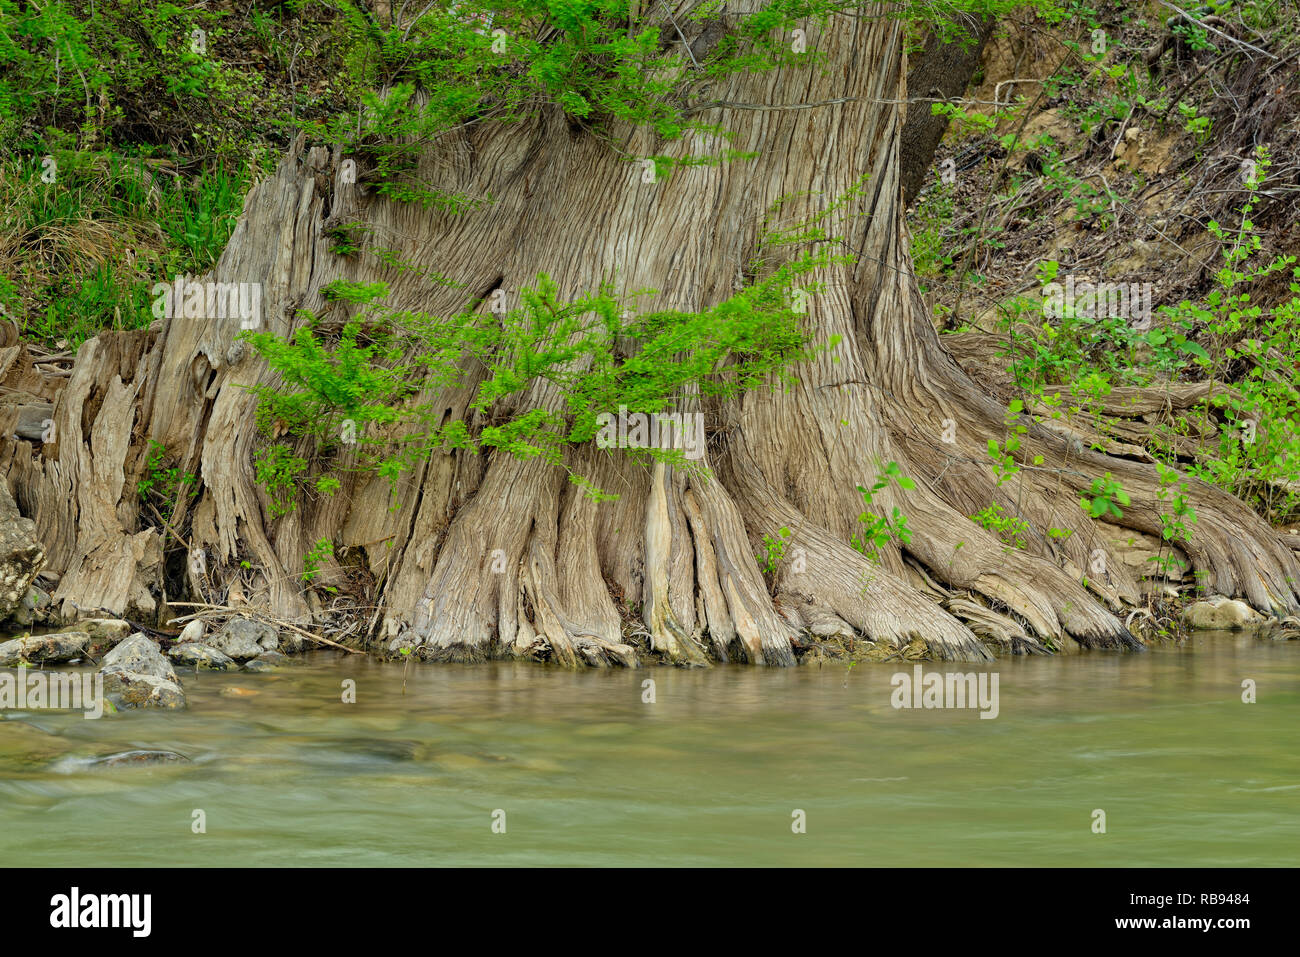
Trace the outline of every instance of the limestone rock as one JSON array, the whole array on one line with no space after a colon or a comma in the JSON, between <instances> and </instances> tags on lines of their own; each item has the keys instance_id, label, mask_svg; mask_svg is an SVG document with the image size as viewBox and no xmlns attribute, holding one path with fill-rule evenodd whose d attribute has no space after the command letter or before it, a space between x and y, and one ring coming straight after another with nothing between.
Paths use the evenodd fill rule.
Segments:
<instances>
[{"instance_id":1,"label":"limestone rock","mask_svg":"<svg viewBox=\"0 0 1300 957\"><path fill-rule=\"evenodd\" d=\"M173 662L193 667L200 670L214 670L223 671L236 669L238 665L233 658L214 648L194 642L176 644L166 652Z\"/></svg>"},{"instance_id":2,"label":"limestone rock","mask_svg":"<svg viewBox=\"0 0 1300 957\"><path fill-rule=\"evenodd\" d=\"M90 766L98 768L111 768L129 766L136 766L172 763L189 762L189 758L177 752L162 750L133 750L99 757L90 761Z\"/></svg>"},{"instance_id":3,"label":"limestone rock","mask_svg":"<svg viewBox=\"0 0 1300 957\"><path fill-rule=\"evenodd\" d=\"M85 656L92 643L92 636L83 632L62 632L51 634L19 637L0 644L0 667L12 667L21 661L57 663L71 661Z\"/></svg>"},{"instance_id":4,"label":"limestone rock","mask_svg":"<svg viewBox=\"0 0 1300 957\"><path fill-rule=\"evenodd\" d=\"M162 654L158 645L142 633L135 633L120 643L104 657L101 663L101 670L107 675L111 672L123 672L135 675L147 675L159 678L172 683L178 683L178 679L170 663Z\"/></svg>"},{"instance_id":5,"label":"limestone rock","mask_svg":"<svg viewBox=\"0 0 1300 957\"><path fill-rule=\"evenodd\" d=\"M134 629L130 623L121 619L99 618L97 619L83 619L60 630L64 632L84 632L96 639L100 639L110 646L115 645L131 635Z\"/></svg>"},{"instance_id":6,"label":"limestone rock","mask_svg":"<svg viewBox=\"0 0 1300 957\"><path fill-rule=\"evenodd\" d=\"M1183 614L1185 622L1194 630L1242 630L1264 623L1264 617L1244 602L1222 596L1214 596L1203 601L1196 602L1186 608Z\"/></svg>"},{"instance_id":7,"label":"limestone rock","mask_svg":"<svg viewBox=\"0 0 1300 957\"><path fill-rule=\"evenodd\" d=\"M274 671L288 665L293 664L293 660L283 653L276 651L267 651L255 658L245 662L243 666L245 670L255 672L265 672Z\"/></svg>"},{"instance_id":8,"label":"limestone rock","mask_svg":"<svg viewBox=\"0 0 1300 957\"><path fill-rule=\"evenodd\" d=\"M226 622L218 633L205 642L208 646L222 652L232 658L241 661L256 658L264 652L278 650L279 636L275 628L264 623L244 618L233 618Z\"/></svg>"},{"instance_id":9,"label":"limestone rock","mask_svg":"<svg viewBox=\"0 0 1300 957\"><path fill-rule=\"evenodd\" d=\"M176 710L186 708L184 693L178 682L171 681L152 675L117 670L104 673L104 696L118 709L153 708Z\"/></svg>"}]
</instances>

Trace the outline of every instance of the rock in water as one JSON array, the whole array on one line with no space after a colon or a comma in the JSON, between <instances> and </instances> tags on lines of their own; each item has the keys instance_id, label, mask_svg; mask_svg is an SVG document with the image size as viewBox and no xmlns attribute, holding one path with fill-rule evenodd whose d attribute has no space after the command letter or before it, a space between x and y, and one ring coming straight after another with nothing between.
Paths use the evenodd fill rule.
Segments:
<instances>
[{"instance_id":1,"label":"rock in water","mask_svg":"<svg viewBox=\"0 0 1300 957\"><path fill-rule=\"evenodd\" d=\"M101 672L117 671L148 675L174 682L178 680L172 666L162 654L158 644L141 633L136 633L120 643L104 657L101 663Z\"/></svg>"},{"instance_id":2,"label":"rock in water","mask_svg":"<svg viewBox=\"0 0 1300 957\"><path fill-rule=\"evenodd\" d=\"M93 767L115 767L149 765L155 764L189 762L189 758L176 752L161 750L133 750L105 756L94 759L89 763Z\"/></svg>"},{"instance_id":3,"label":"rock in water","mask_svg":"<svg viewBox=\"0 0 1300 957\"><path fill-rule=\"evenodd\" d=\"M267 651L256 658L245 662L243 669L254 672L266 672L273 671L292 663L292 659L282 653L274 651Z\"/></svg>"},{"instance_id":4,"label":"rock in water","mask_svg":"<svg viewBox=\"0 0 1300 957\"><path fill-rule=\"evenodd\" d=\"M239 666L233 659L222 652L209 646L192 642L175 644L166 654L175 662L191 666L197 669L218 670L222 671L235 669Z\"/></svg>"},{"instance_id":5,"label":"rock in water","mask_svg":"<svg viewBox=\"0 0 1300 957\"><path fill-rule=\"evenodd\" d=\"M268 624L244 618L233 618L226 622L220 631L205 643L209 646L239 661L258 657L265 651L278 650L279 638L277 630Z\"/></svg>"},{"instance_id":6,"label":"rock in water","mask_svg":"<svg viewBox=\"0 0 1300 957\"><path fill-rule=\"evenodd\" d=\"M83 632L63 632L51 634L20 637L0 644L0 667L12 667L21 661L54 663L67 662L84 656L92 642L91 636Z\"/></svg>"},{"instance_id":7,"label":"rock in water","mask_svg":"<svg viewBox=\"0 0 1300 957\"><path fill-rule=\"evenodd\" d=\"M184 708L186 704L183 690L172 666L162 654L157 644L141 633L136 633L123 641L104 657L101 670L104 677L104 694L118 708L148 708L177 709Z\"/></svg>"},{"instance_id":8,"label":"rock in water","mask_svg":"<svg viewBox=\"0 0 1300 957\"><path fill-rule=\"evenodd\" d=\"M21 603L11 614L10 620L19 627L26 628L44 620L50 605L50 595L39 587L33 585L28 588Z\"/></svg>"},{"instance_id":9,"label":"rock in water","mask_svg":"<svg viewBox=\"0 0 1300 957\"><path fill-rule=\"evenodd\" d=\"M21 516L5 482L0 481L0 621L7 619L20 608L29 588L43 564L45 555L43 547L37 538L34 522Z\"/></svg>"},{"instance_id":10,"label":"rock in water","mask_svg":"<svg viewBox=\"0 0 1300 957\"><path fill-rule=\"evenodd\" d=\"M118 671L104 673L104 694L107 700L119 709L154 708L169 710L177 710L186 708L184 693L179 683L170 681L150 675Z\"/></svg>"},{"instance_id":11,"label":"rock in water","mask_svg":"<svg viewBox=\"0 0 1300 957\"><path fill-rule=\"evenodd\" d=\"M1184 619L1188 626L1195 630L1242 630L1262 624L1265 620L1263 616L1244 602L1220 596L1214 596L1206 600L1196 602L1187 607L1183 614Z\"/></svg>"},{"instance_id":12,"label":"rock in water","mask_svg":"<svg viewBox=\"0 0 1300 957\"><path fill-rule=\"evenodd\" d=\"M101 639L97 644L115 645L129 636L133 633L133 626L128 622L120 619L104 618L82 619L62 629L65 632L84 632L96 639Z\"/></svg>"}]
</instances>

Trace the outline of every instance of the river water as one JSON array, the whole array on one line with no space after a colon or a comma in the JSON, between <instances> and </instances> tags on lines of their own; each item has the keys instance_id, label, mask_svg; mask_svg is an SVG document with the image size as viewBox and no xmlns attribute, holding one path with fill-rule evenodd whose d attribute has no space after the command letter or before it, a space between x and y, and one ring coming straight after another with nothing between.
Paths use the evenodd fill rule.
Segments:
<instances>
[{"instance_id":1,"label":"river water","mask_svg":"<svg viewBox=\"0 0 1300 957\"><path fill-rule=\"evenodd\" d=\"M990 720L969 709L894 709L892 675L913 672L912 663L811 666L785 670L727 666L695 671L666 668L573 673L519 662L469 666L401 665L319 651L277 674L183 674L190 709L184 712L124 713L87 721L75 712L0 710L0 860L6 865L128 866L133 865L1295 865L1300 847L1300 642L1272 642L1242 635L1204 634L1181 646L1155 647L1147 653L1004 659L983 667L925 663L924 670L997 673L1000 713ZM134 749L166 749L187 756L187 762L103 767L92 759ZM1241 701L1246 679L1255 682L1257 702ZM355 703L344 703L347 681L355 682Z\"/></svg>"}]
</instances>

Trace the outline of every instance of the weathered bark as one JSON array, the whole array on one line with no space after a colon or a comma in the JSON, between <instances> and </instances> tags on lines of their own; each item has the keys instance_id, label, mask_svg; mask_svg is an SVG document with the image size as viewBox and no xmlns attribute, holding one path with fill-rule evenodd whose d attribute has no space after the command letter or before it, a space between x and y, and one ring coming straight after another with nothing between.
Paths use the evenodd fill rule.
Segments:
<instances>
[{"instance_id":1,"label":"weathered bark","mask_svg":"<svg viewBox=\"0 0 1300 957\"><path fill-rule=\"evenodd\" d=\"M953 24L959 34L957 38L945 41L939 31L932 31L927 39L925 47L907 76L909 104L900 138L899 152L904 206L909 206L919 193L929 171L935 152L949 125L949 116L932 114L931 103L938 100L956 100L962 96L979 66L984 48L993 31L995 20L990 17L975 19L962 16Z\"/></svg>"},{"instance_id":2,"label":"weathered bark","mask_svg":"<svg viewBox=\"0 0 1300 957\"><path fill-rule=\"evenodd\" d=\"M34 523L20 514L6 487L0 483L0 621L4 620L20 608L28 588L41 568L44 550L36 536Z\"/></svg>"},{"instance_id":3,"label":"weathered bark","mask_svg":"<svg viewBox=\"0 0 1300 957\"><path fill-rule=\"evenodd\" d=\"M621 290L659 289L656 307L700 310L729 297L774 202L787 225L831 209L823 226L846 237L858 262L824 269L807 314L817 341L841 340L799 369L797 386L707 404L709 478L576 446L565 465L621 497L596 505L553 466L496 453L436 452L391 492L385 479L355 471L335 497L301 502L292 514L273 520L252 473L255 398L245 386L276 381L262 361L235 342L239 320L165 320L149 333L105 334L84 346L56 407L57 443L0 440L17 498L36 522L60 580L56 601L157 614L165 597L160 532L140 515L134 490L148 438L163 443L200 482L194 503L171 519L208 558L187 586L212 601L261 605L280 617L306 616L320 604L297 576L309 544L324 536L358 556L374 578L375 632L386 649L413 647L426 659L459 660L542 651L561 664L635 664L635 641L671 660L792 664L799 634L862 636L885 648L925 647L939 659L987 659L991 648L1018 651L1136 645L1114 613L1137 589L1119 562L1079 583L1102 539L1078 508L1076 491L1107 470L1120 477L1135 499L1123 520L1145 530L1154 526L1155 473L1142 464L1072 452L1059 435L1035 426L1025 443L1046 460L1021 489L996 488L982 460L986 439L1003 436L1002 409L946 354L916 294L901 216L898 152L904 60L899 28L890 21L840 18L809 37L833 68L730 78L712 98L771 109L717 108L707 116L736 131L735 148L757 152L755 161L691 167L660 183L644 184L628 157L691 152L692 142L660 143L643 130L622 130L614 143L574 130L555 109L513 126L470 126L428 152L416 174L426 182L495 202L458 216L385 201L344 180L338 153L297 143L276 174L256 187L212 279L263 283L265 327L288 335L303 308L341 324L345 308L324 301L322 287L335 279L388 282L393 306L448 316L497 287L513 294L546 272L566 298L588 293L612 277ZM1227 496L1197 484L1194 503L1202 519L1188 554L1216 588L1272 609L1296 609L1297 560L1262 522ZM907 549L886 548L877 566L848 545L862 504L857 492L890 460L919 481L916 491L885 490L878 501L907 513L915 533ZM1011 551L966 518L992 500L1024 513L1036 529L1027 552ZM326 223L360 221L411 270L331 253ZM787 557L768 586L755 557L763 536L790 527ZM441 403L449 419L464 416L478 381L472 372L459 389L430 389L417 400ZM1044 535L1052 525L1078 531L1060 552ZM560 397L539 383L524 402L555 405ZM830 209L866 173L860 198ZM456 285L422 282L421 269L450 278ZM955 426L953 445L941 441L946 418Z\"/></svg>"}]
</instances>

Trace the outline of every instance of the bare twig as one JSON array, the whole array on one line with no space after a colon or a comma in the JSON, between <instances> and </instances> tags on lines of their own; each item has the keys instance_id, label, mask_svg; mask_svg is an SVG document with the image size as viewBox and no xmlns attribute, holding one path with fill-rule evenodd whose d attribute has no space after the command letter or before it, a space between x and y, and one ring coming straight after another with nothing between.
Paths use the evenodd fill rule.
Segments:
<instances>
[{"instance_id":1,"label":"bare twig","mask_svg":"<svg viewBox=\"0 0 1300 957\"><path fill-rule=\"evenodd\" d=\"M361 650L353 649L309 632L288 621L268 615L253 612L246 608L237 608L229 606L195 602L168 602L173 607L191 607L202 609L192 614L169 619L168 624L176 624L202 618L205 612L225 612L253 617L292 631L309 639L351 654L365 654Z\"/></svg>"},{"instance_id":2,"label":"bare twig","mask_svg":"<svg viewBox=\"0 0 1300 957\"><path fill-rule=\"evenodd\" d=\"M1280 58L1267 51L1238 39L1208 24L1197 19L1186 11L1164 0L1160 0L1162 5L1177 12L1188 20L1202 28L1245 48L1261 54L1275 60Z\"/></svg>"}]
</instances>

